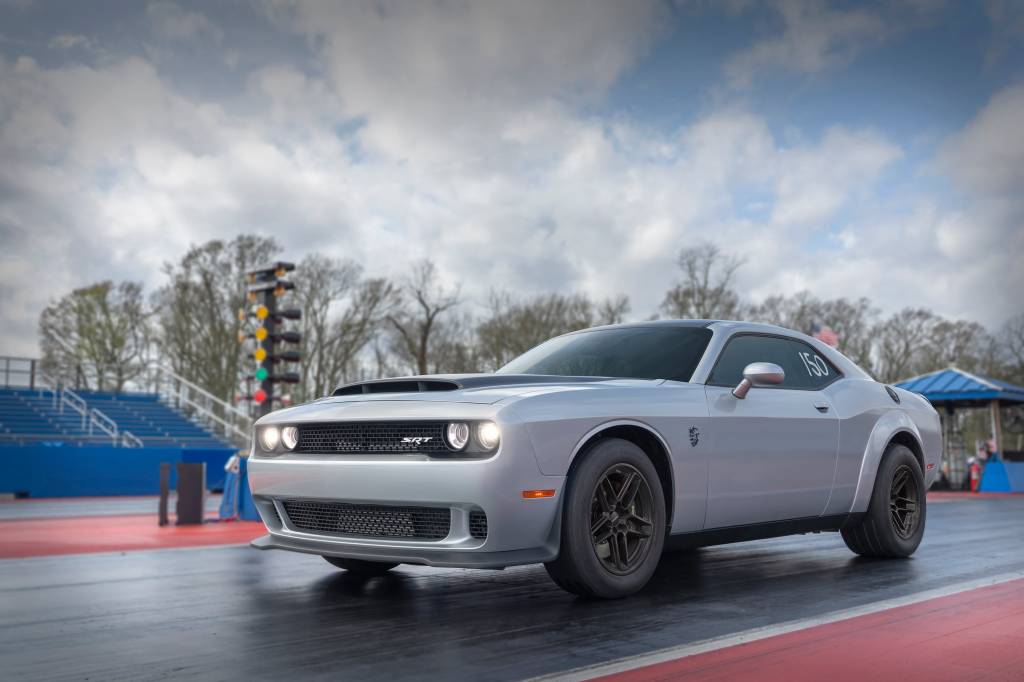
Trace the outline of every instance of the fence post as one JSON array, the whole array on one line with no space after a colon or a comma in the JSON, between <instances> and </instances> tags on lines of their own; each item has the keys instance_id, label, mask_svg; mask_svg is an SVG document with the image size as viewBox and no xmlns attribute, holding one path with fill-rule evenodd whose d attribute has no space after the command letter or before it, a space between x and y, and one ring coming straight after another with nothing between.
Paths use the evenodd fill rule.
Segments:
<instances>
[{"instance_id":1,"label":"fence post","mask_svg":"<svg viewBox=\"0 0 1024 682\"><path fill-rule=\"evenodd\" d=\"M34 359L30 359L30 380L29 384L30 390L35 390L36 365L37 361Z\"/></svg>"}]
</instances>

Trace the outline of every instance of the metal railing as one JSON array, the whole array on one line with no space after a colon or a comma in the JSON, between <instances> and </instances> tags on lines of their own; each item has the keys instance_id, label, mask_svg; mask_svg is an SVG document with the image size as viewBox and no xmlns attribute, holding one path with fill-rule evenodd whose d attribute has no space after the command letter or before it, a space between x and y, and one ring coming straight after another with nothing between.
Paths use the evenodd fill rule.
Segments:
<instances>
[{"instance_id":1,"label":"metal railing","mask_svg":"<svg viewBox=\"0 0 1024 682\"><path fill-rule=\"evenodd\" d=\"M165 366L158 363L149 363L146 368L143 375L131 382L139 389L157 394L162 401L184 412L194 420L221 435L240 448L247 448L251 437L253 420L247 413L223 399L216 396Z\"/></svg>"},{"instance_id":2,"label":"metal railing","mask_svg":"<svg viewBox=\"0 0 1024 682\"><path fill-rule=\"evenodd\" d=\"M189 418L241 448L248 448L252 431L253 419L249 414L222 398L218 397L162 364L152 362L144 365L125 385L131 390L155 393L162 402L181 411ZM83 416L83 430L98 430L116 438L117 424L100 410L92 409L101 415L93 419L89 416L89 409L85 402L70 386L77 384L61 375L55 379L40 369L38 360L27 358L0 358L0 370L5 386L24 387L39 391L41 395L52 394L55 406L63 412L66 406ZM62 339L57 339L70 352L72 348ZM129 442L141 442L133 435ZM75 371L81 376L83 370L79 366ZM27 377L19 382L18 377Z\"/></svg>"},{"instance_id":3,"label":"metal railing","mask_svg":"<svg viewBox=\"0 0 1024 682\"><path fill-rule=\"evenodd\" d=\"M36 385L36 380L38 369L38 360L33 358L3 356L0 360L0 376L2 376L2 387L7 388L25 388L34 389Z\"/></svg>"},{"instance_id":4,"label":"metal railing","mask_svg":"<svg viewBox=\"0 0 1024 682\"><path fill-rule=\"evenodd\" d=\"M56 381L40 370L36 369L34 378L35 388L43 396L49 393L53 396L54 406L62 415L67 407L81 416L81 429L86 432L90 439L94 437L97 429L106 435L114 445L124 447L143 447L142 441L129 431L119 429L118 424L99 408L90 408L86 400L73 390Z\"/></svg>"}]
</instances>

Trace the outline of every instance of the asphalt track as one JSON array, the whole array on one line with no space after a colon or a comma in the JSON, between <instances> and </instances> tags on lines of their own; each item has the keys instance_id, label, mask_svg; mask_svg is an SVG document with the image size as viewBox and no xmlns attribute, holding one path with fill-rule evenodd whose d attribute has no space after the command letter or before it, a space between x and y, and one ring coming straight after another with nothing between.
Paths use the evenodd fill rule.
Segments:
<instances>
[{"instance_id":1,"label":"asphalt track","mask_svg":"<svg viewBox=\"0 0 1024 682\"><path fill-rule=\"evenodd\" d=\"M585 602L562 592L549 581L542 567L521 567L498 571L445 570L403 566L384 578L361 580L334 569L317 557L258 551L242 546L49 556L0 560L0 668L5 679L353 679L366 680L439 679L516 679L550 675L712 639L873 605L982 578L1024 571L1024 496L932 501L925 540L913 560L872 562L852 556L836 534L812 535L733 545L667 556L650 585L636 597L614 602Z\"/></svg>"}]
</instances>

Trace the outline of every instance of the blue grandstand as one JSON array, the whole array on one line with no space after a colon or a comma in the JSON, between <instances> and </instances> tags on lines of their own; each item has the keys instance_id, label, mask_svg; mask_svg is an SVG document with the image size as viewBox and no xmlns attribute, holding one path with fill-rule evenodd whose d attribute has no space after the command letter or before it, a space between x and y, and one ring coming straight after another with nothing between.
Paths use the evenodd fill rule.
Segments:
<instances>
[{"instance_id":1,"label":"blue grandstand","mask_svg":"<svg viewBox=\"0 0 1024 682\"><path fill-rule=\"evenodd\" d=\"M83 398L89 409L97 409L116 424L119 431L128 431L147 447L164 446L187 448L228 448L231 444L190 420L187 416L161 401L157 394L78 391L77 395ZM110 437L94 428L90 432L88 420L77 412L59 404L52 393L24 388L0 388L0 440L22 444L39 441L61 441L79 444L110 441Z\"/></svg>"},{"instance_id":2,"label":"blue grandstand","mask_svg":"<svg viewBox=\"0 0 1024 682\"><path fill-rule=\"evenodd\" d=\"M223 486L225 461L238 450L226 438L197 423L154 393L117 393L45 388L9 387L0 389L0 495L47 497L94 495L149 495L159 492L160 464L182 462L205 462L208 490Z\"/></svg>"}]
</instances>

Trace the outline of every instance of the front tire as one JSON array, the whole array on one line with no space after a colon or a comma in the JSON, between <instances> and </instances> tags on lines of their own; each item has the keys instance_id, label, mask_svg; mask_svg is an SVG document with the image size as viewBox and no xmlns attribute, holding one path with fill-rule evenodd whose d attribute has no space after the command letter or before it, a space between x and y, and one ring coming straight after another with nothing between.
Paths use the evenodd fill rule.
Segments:
<instances>
[{"instance_id":1,"label":"front tire","mask_svg":"<svg viewBox=\"0 0 1024 682\"><path fill-rule=\"evenodd\" d=\"M363 560L329 556L322 556L326 561L336 567L340 568L357 575L369 577L383 575L393 568L399 565L398 563L369 561Z\"/></svg>"},{"instance_id":2,"label":"front tire","mask_svg":"<svg viewBox=\"0 0 1024 682\"><path fill-rule=\"evenodd\" d=\"M620 439L608 439L600 442L581 455L583 459L568 483L562 517L560 556L544 565L552 579L562 588L577 595L612 599L628 596L644 587L655 571L664 545L666 525L665 501L657 471L643 450L631 442Z\"/></svg>"},{"instance_id":3,"label":"front tire","mask_svg":"<svg viewBox=\"0 0 1024 682\"><path fill-rule=\"evenodd\" d=\"M867 513L858 525L841 529L841 534L849 549L862 556L882 558L905 558L912 555L922 540L926 516L926 492L923 475L919 462L912 452L904 445L890 444L883 456L876 478Z\"/></svg>"}]
</instances>

